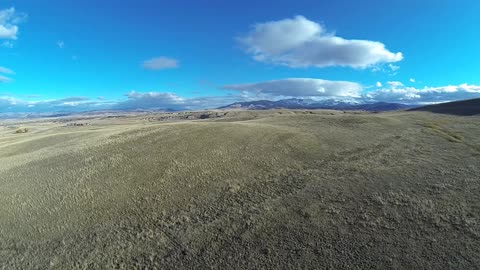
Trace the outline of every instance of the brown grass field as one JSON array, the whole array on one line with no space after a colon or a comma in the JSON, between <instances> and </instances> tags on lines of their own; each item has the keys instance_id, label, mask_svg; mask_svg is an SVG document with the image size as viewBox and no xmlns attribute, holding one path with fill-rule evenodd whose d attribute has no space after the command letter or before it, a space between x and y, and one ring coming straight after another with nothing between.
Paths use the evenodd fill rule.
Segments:
<instances>
[{"instance_id":1,"label":"brown grass field","mask_svg":"<svg viewBox=\"0 0 480 270\"><path fill-rule=\"evenodd\" d=\"M381 113L326 111L271 110L253 111L208 112L203 115L173 114L126 115L121 117L60 118L25 121L5 121L0 127L0 269L333 269L480 269L480 116L459 116L418 111Z\"/></svg>"}]
</instances>

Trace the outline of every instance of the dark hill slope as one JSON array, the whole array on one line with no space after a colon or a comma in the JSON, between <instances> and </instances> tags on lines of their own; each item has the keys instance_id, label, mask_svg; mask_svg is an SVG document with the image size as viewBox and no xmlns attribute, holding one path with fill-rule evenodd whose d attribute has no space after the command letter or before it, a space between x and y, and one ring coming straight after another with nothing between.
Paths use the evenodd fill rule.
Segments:
<instances>
[{"instance_id":1,"label":"dark hill slope","mask_svg":"<svg viewBox=\"0 0 480 270\"><path fill-rule=\"evenodd\" d=\"M465 100L445 103L425 106L421 107L410 109L410 111L426 111L436 113L448 114L455 115L465 116L480 115L480 98L477 99Z\"/></svg>"}]
</instances>

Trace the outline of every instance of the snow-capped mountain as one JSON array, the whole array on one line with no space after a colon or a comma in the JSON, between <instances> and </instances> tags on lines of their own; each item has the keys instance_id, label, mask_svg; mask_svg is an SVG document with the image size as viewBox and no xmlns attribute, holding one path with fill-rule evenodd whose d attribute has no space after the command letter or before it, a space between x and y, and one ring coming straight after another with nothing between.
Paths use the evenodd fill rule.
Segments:
<instances>
[{"instance_id":1,"label":"snow-capped mountain","mask_svg":"<svg viewBox=\"0 0 480 270\"><path fill-rule=\"evenodd\" d=\"M264 100L242 102L238 102L225 106L220 107L217 109L237 109L262 110L279 108L292 109L324 109L347 110L383 111L406 109L415 107L415 106L397 103L376 102L374 103L362 103L356 100L342 100L328 99L320 101L316 101L311 99L299 99L294 98L290 99L285 99L276 101Z\"/></svg>"}]
</instances>

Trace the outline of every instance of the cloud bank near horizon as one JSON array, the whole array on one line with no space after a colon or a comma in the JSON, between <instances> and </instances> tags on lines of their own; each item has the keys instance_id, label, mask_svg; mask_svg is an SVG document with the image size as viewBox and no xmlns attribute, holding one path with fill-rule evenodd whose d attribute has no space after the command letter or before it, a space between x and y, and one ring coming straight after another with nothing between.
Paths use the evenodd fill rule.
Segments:
<instances>
[{"instance_id":1,"label":"cloud bank near horizon","mask_svg":"<svg viewBox=\"0 0 480 270\"><path fill-rule=\"evenodd\" d=\"M0 95L0 113L29 112L33 113L52 112L74 112L98 110L188 110L211 109L237 102L265 99L276 100L290 98L306 98L316 100L334 99L341 100L353 100L359 103L387 102L409 104L409 105L438 103L464 99L480 98L480 86L467 84L418 88L407 86L400 82L394 81L377 84L379 87L373 90L366 91L364 86L354 82L342 81L332 81L310 78L291 78L286 79L252 83L226 85L222 87L227 94L218 96L184 97L170 91L152 91L148 92L132 91L126 94L122 100L109 100L104 98L70 97L46 100L38 100L39 97L33 95L26 98L17 98L10 95Z\"/></svg>"},{"instance_id":2,"label":"cloud bank near horizon","mask_svg":"<svg viewBox=\"0 0 480 270\"><path fill-rule=\"evenodd\" d=\"M229 85L223 86L222 89L260 94L268 94L274 96L297 97L326 97L330 96L347 97L358 97L363 87L358 83L346 81L333 81L309 78L290 78L288 79L267 81L263 82L243 84Z\"/></svg>"}]
</instances>

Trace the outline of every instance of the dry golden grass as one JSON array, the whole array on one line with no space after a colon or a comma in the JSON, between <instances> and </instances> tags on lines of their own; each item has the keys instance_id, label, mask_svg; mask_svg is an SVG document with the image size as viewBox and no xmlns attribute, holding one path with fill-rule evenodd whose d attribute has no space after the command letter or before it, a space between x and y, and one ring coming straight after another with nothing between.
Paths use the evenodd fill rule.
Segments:
<instances>
[{"instance_id":1,"label":"dry golden grass","mask_svg":"<svg viewBox=\"0 0 480 270\"><path fill-rule=\"evenodd\" d=\"M329 111L237 111L208 113L208 118L192 121L184 114L162 114L82 119L83 126L69 125L67 121L35 121L20 123L31 131L19 137L7 126L0 127L0 268L9 269L140 269L191 268L252 269L262 268L403 269L477 269L480 265L480 193L479 117L461 117L418 112L401 112L376 114Z\"/></svg>"},{"instance_id":2,"label":"dry golden grass","mask_svg":"<svg viewBox=\"0 0 480 270\"><path fill-rule=\"evenodd\" d=\"M453 130L442 127L442 125L438 123L432 122L428 122L423 124L423 126L424 126L435 132L441 136L445 138L451 142L461 142L463 141L463 137L459 134Z\"/></svg>"}]
</instances>

